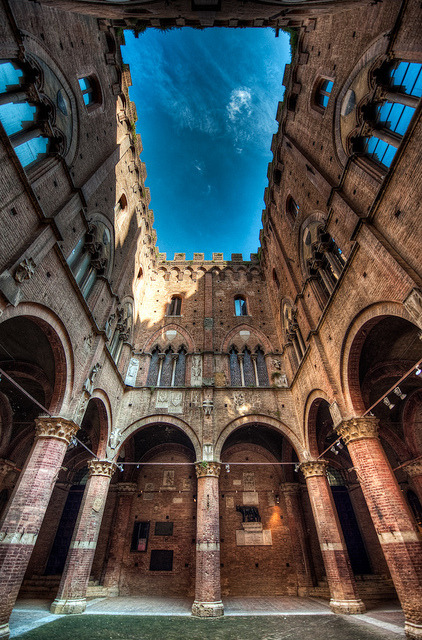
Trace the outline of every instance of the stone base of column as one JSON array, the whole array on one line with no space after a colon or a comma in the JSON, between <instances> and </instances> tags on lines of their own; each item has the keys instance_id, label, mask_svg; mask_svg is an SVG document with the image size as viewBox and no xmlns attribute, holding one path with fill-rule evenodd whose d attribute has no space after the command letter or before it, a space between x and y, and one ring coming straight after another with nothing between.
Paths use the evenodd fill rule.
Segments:
<instances>
[{"instance_id":1,"label":"stone base of column","mask_svg":"<svg viewBox=\"0 0 422 640\"><path fill-rule=\"evenodd\" d=\"M308 597L310 592L310 589L313 587L298 587L297 590L297 595L300 597Z\"/></svg>"},{"instance_id":2,"label":"stone base of column","mask_svg":"<svg viewBox=\"0 0 422 640\"><path fill-rule=\"evenodd\" d=\"M9 624L7 623L0 625L0 638L3 639L8 639L10 634Z\"/></svg>"},{"instance_id":3,"label":"stone base of column","mask_svg":"<svg viewBox=\"0 0 422 640\"><path fill-rule=\"evenodd\" d=\"M86 598L81 598L79 599L55 599L52 604L50 608L50 612L57 615L64 614L79 614L84 612L86 608Z\"/></svg>"},{"instance_id":4,"label":"stone base of column","mask_svg":"<svg viewBox=\"0 0 422 640\"><path fill-rule=\"evenodd\" d=\"M118 586L114 586L112 587L108 587L107 590L107 596L110 597L118 597L119 595L119 588Z\"/></svg>"},{"instance_id":5,"label":"stone base of column","mask_svg":"<svg viewBox=\"0 0 422 640\"><path fill-rule=\"evenodd\" d=\"M222 601L212 602L203 602L195 600L192 606L192 615L198 617L220 617L224 615L224 606Z\"/></svg>"},{"instance_id":6,"label":"stone base of column","mask_svg":"<svg viewBox=\"0 0 422 640\"><path fill-rule=\"evenodd\" d=\"M422 637L422 623L417 623L413 622L405 621L405 633L407 638L421 639Z\"/></svg>"},{"instance_id":7,"label":"stone base of column","mask_svg":"<svg viewBox=\"0 0 422 640\"><path fill-rule=\"evenodd\" d=\"M346 600L336 600L330 599L330 607L333 612L339 614L361 614L366 612L366 608L362 600L358 599Z\"/></svg>"}]
</instances>

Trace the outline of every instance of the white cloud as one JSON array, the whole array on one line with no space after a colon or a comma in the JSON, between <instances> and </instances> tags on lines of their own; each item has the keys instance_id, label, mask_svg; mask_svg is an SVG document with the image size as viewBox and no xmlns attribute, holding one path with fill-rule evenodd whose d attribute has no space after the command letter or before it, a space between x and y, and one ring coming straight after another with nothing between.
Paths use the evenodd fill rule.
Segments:
<instances>
[{"instance_id":1,"label":"white cloud","mask_svg":"<svg viewBox=\"0 0 422 640\"><path fill-rule=\"evenodd\" d=\"M239 116L250 116L252 112L251 106L252 100L252 96L250 90L245 87L239 87L232 90L229 103L226 107L230 121L234 122Z\"/></svg>"}]
</instances>

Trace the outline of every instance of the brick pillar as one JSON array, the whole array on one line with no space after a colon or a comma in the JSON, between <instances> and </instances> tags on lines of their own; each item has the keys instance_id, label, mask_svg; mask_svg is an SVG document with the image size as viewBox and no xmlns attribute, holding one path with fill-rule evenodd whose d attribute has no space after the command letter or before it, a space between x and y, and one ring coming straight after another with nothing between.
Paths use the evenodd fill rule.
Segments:
<instances>
[{"instance_id":1,"label":"brick pillar","mask_svg":"<svg viewBox=\"0 0 422 640\"><path fill-rule=\"evenodd\" d=\"M305 596L309 594L309 589L313 587L312 573L306 537L300 494L300 485L297 483L284 483L280 485L280 489L284 497L289 528L292 540L292 550L296 568L298 595Z\"/></svg>"},{"instance_id":2,"label":"brick pillar","mask_svg":"<svg viewBox=\"0 0 422 640\"><path fill-rule=\"evenodd\" d=\"M111 478L116 468L116 464L106 460L92 460L88 462L89 476L66 561L62 577L56 598L52 604L50 609L52 613L57 614L82 613L86 607L86 592L89 580L106 499Z\"/></svg>"},{"instance_id":3,"label":"brick pillar","mask_svg":"<svg viewBox=\"0 0 422 640\"><path fill-rule=\"evenodd\" d=\"M359 480L400 601L405 615L405 631L407 636L413 638L422 638L422 551L421 536L394 475L378 437L378 419L374 417L348 419L335 428L346 444Z\"/></svg>"},{"instance_id":4,"label":"brick pillar","mask_svg":"<svg viewBox=\"0 0 422 640\"><path fill-rule=\"evenodd\" d=\"M411 487L416 493L422 505L422 459L420 459L407 464L403 469L409 477L411 481Z\"/></svg>"},{"instance_id":5,"label":"brick pillar","mask_svg":"<svg viewBox=\"0 0 422 640\"><path fill-rule=\"evenodd\" d=\"M112 597L119 595L119 583L122 564L125 549L130 545L130 538L128 535L128 530L132 523L130 519L134 494L138 491L136 483L122 482L117 484L118 490L118 494L113 521L110 544L103 584L108 590L108 595Z\"/></svg>"},{"instance_id":6,"label":"brick pillar","mask_svg":"<svg viewBox=\"0 0 422 640\"><path fill-rule=\"evenodd\" d=\"M36 420L36 438L23 470L20 476L3 518L0 534L0 638L9 638L8 620L16 599L41 526L49 501L69 443L80 427L71 421L58 417L41 417Z\"/></svg>"},{"instance_id":7,"label":"brick pillar","mask_svg":"<svg viewBox=\"0 0 422 640\"><path fill-rule=\"evenodd\" d=\"M197 528L195 600L192 607L192 615L200 617L215 617L224 615L224 608L221 599L220 576L219 508L219 484L220 464L216 462L199 462L195 466L197 477Z\"/></svg>"},{"instance_id":8,"label":"brick pillar","mask_svg":"<svg viewBox=\"0 0 422 640\"><path fill-rule=\"evenodd\" d=\"M344 538L329 484L326 475L327 461L321 460L302 462L300 468L305 477L319 541L331 597L330 606L335 613L350 614L364 613L365 607L358 594L345 543Z\"/></svg>"}]
</instances>

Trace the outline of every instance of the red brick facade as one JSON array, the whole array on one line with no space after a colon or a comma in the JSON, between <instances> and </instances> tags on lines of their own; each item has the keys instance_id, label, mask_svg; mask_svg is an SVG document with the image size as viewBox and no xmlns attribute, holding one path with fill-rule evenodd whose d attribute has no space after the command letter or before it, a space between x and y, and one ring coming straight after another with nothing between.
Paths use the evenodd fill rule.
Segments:
<instances>
[{"instance_id":1,"label":"red brick facade","mask_svg":"<svg viewBox=\"0 0 422 640\"><path fill-rule=\"evenodd\" d=\"M22 594L49 594L55 611L83 611L88 594L192 597L194 616L222 616L225 596L316 595L330 597L334 612L361 613L366 600L398 593L405 614L407 636L422 637L422 613L420 592L422 507L421 354L419 334L422 327L420 101L404 84L395 85L391 74L401 65L422 64L420 3L321 0L310 9L305 2L289 3L277 17L263 3L222 1L215 11L205 12L186 1L176 17L171 4L151 4L148 21L126 6L106 2L99 17L98 4L83 0L44 1L8 0L1 6L0 60L21 72L24 82L0 95L0 104L20 100L53 107L19 136L43 135L50 152L24 167L17 156L17 139L0 127L1 193L0 276L0 569L2 594L0 637L8 637L8 619L23 580ZM130 73L122 61L119 44L128 19L132 28L184 26L241 26L294 28L292 64L285 71L286 94L277 111L279 129L272 142L259 253L246 260L240 254L168 258L158 252L140 138L132 133L137 111L129 99ZM387 100L413 110L403 136L376 117L377 108ZM388 165L369 152L378 139L390 147ZM92 94L87 105L78 80L85 78Z\"/></svg>"}]
</instances>

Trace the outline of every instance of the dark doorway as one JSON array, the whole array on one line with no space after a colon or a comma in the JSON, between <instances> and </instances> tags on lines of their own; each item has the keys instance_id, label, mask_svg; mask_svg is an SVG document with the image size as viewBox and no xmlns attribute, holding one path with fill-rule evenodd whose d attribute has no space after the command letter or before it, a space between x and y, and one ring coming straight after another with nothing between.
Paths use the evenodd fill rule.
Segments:
<instances>
[{"instance_id":1,"label":"dark doorway","mask_svg":"<svg viewBox=\"0 0 422 640\"><path fill-rule=\"evenodd\" d=\"M342 486L332 486L331 488L338 515L344 536L346 545L350 560L352 569L354 574L371 574L372 570L360 531L347 488Z\"/></svg>"},{"instance_id":2,"label":"dark doorway","mask_svg":"<svg viewBox=\"0 0 422 640\"><path fill-rule=\"evenodd\" d=\"M79 485L70 489L60 521L45 570L44 575L57 575L62 573L63 571L73 532L78 515L85 487Z\"/></svg>"}]
</instances>

